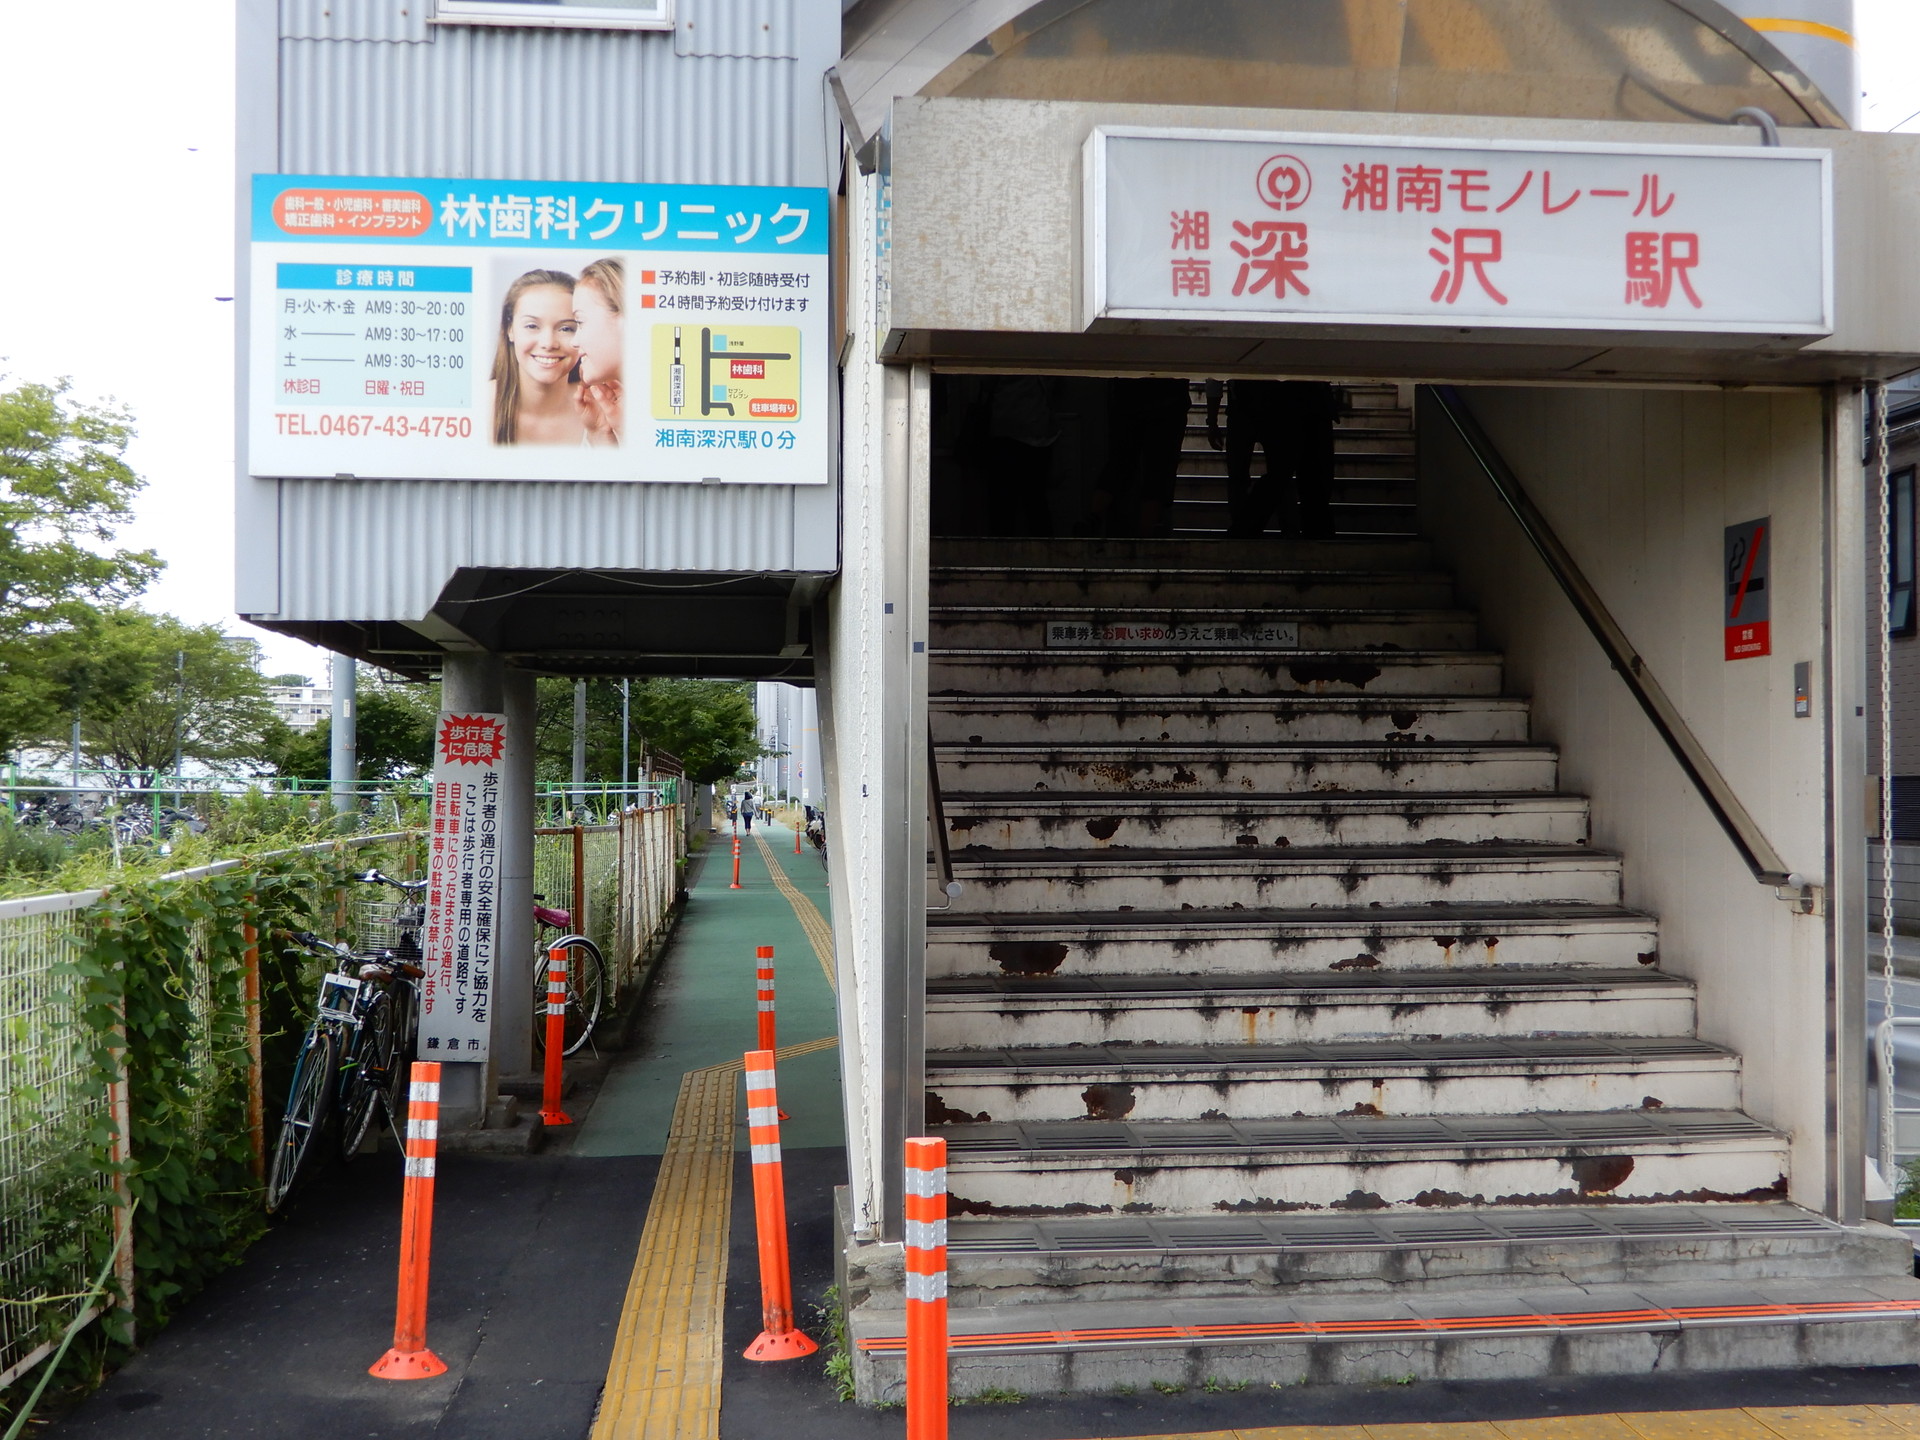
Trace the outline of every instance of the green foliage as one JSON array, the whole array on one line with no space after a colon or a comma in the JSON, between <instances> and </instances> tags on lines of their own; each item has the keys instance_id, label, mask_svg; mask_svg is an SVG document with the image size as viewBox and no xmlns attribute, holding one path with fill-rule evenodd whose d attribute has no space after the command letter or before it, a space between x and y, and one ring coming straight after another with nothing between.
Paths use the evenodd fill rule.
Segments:
<instances>
[{"instance_id":1,"label":"green foliage","mask_svg":"<svg viewBox=\"0 0 1920 1440\"><path fill-rule=\"evenodd\" d=\"M630 755L637 764L644 743L666 750L679 757L692 783L708 783L733 776L741 766L765 754L757 739L751 682L656 678L632 683L630 695L631 734ZM537 683L536 774L542 781L565 782L571 779L575 681L547 676ZM611 779L619 774L621 747L621 695L618 681L595 680L587 683L587 775L590 780Z\"/></svg>"},{"instance_id":2,"label":"green foliage","mask_svg":"<svg viewBox=\"0 0 1920 1440\"><path fill-rule=\"evenodd\" d=\"M356 745L361 782L387 782L416 777L430 768L438 704L437 686L394 680L367 680L364 676L357 688ZM269 761L277 775L298 778L325 778L331 773L331 721L323 720L312 730L302 733L280 725L269 747Z\"/></svg>"},{"instance_id":3,"label":"green foliage","mask_svg":"<svg viewBox=\"0 0 1920 1440\"><path fill-rule=\"evenodd\" d=\"M58 705L60 684L46 669L46 642L88 630L96 607L123 603L143 589L162 566L154 553L110 548L116 528L127 517L133 498L143 484L122 458L134 432L125 410L77 402L65 381L52 385L27 383L0 392L0 755L44 730L49 707Z\"/></svg>"},{"instance_id":4,"label":"green foliage","mask_svg":"<svg viewBox=\"0 0 1920 1440\"><path fill-rule=\"evenodd\" d=\"M837 1399L843 1403L853 1402L856 1395L847 1317L837 1286L830 1286L823 1292L821 1300L813 1305L818 1330L824 1332L827 1338L823 1347L825 1376L834 1389Z\"/></svg>"},{"instance_id":5,"label":"green foliage","mask_svg":"<svg viewBox=\"0 0 1920 1440\"><path fill-rule=\"evenodd\" d=\"M48 1159L19 1203L51 1253L21 1293L41 1301L40 1325L50 1339L73 1310L60 1282L97 1267L113 1245L112 1208L102 1202L120 1177L134 1202L135 1320L145 1338L245 1250L262 1228L248 1111L250 1051L246 995L246 924L258 934L265 1114L284 1093L312 995L317 961L284 941L291 930L337 931L352 873L371 864L404 871L401 857L330 846L323 849L259 856L224 874L183 879L120 872L87 917L81 940L55 972L67 987L63 1003L46 1007L35 1023L71 1025L94 1075L126 1077L127 1142L125 1159L116 1161L112 1114L102 1108L51 1126L40 1094L29 1086L0 1096L0 1116L12 1134L31 1134ZM85 1383L126 1346L124 1318L116 1311L95 1327L68 1361L63 1383ZM31 1036L0 1034L0 1043L25 1050Z\"/></svg>"},{"instance_id":6,"label":"green foliage","mask_svg":"<svg viewBox=\"0 0 1920 1440\"><path fill-rule=\"evenodd\" d=\"M31 738L59 741L76 712L81 720L81 752L90 764L122 770L174 770L175 756L212 765L266 759L269 736L276 724L254 642L224 637L216 626L192 626L174 617L125 608L100 612L85 626L44 642L42 665L61 701Z\"/></svg>"}]
</instances>

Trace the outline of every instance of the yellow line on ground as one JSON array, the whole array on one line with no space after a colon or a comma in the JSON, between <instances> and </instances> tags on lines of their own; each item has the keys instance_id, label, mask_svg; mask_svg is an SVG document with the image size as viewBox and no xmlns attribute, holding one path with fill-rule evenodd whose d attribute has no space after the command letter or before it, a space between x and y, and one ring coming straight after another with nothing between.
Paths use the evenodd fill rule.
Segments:
<instances>
[{"instance_id":1,"label":"yellow line on ground","mask_svg":"<svg viewBox=\"0 0 1920 1440\"><path fill-rule=\"evenodd\" d=\"M623 1305L607 1379L590 1440L717 1440L723 1356L722 1341L733 1174L737 1086L744 1062L736 1060L684 1073L638 1253ZM777 1060L812 1053L838 1045L833 1036L777 1049Z\"/></svg>"},{"instance_id":2,"label":"yellow line on ground","mask_svg":"<svg viewBox=\"0 0 1920 1440\"><path fill-rule=\"evenodd\" d=\"M1132 1438L1136 1440L1843 1440L1913 1440L1920 1435L1920 1405L1813 1405L1789 1407L1558 1416L1502 1421L1267 1427Z\"/></svg>"},{"instance_id":3,"label":"yellow line on ground","mask_svg":"<svg viewBox=\"0 0 1920 1440\"><path fill-rule=\"evenodd\" d=\"M763 835L756 833L755 838L776 887L791 905L814 950L830 990L836 990L831 929L813 902L788 879Z\"/></svg>"}]
</instances>

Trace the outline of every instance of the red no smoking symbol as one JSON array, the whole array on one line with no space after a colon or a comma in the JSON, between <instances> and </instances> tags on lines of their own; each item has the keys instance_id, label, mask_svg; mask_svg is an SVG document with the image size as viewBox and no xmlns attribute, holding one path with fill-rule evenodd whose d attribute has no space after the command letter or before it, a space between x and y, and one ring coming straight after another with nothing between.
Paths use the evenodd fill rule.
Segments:
<instances>
[{"instance_id":1,"label":"red no smoking symbol","mask_svg":"<svg viewBox=\"0 0 1920 1440\"><path fill-rule=\"evenodd\" d=\"M1305 203L1311 192L1311 174L1306 164L1295 156L1280 154L1271 157L1263 163L1258 176L1257 187L1261 200L1270 207L1282 211L1290 211Z\"/></svg>"}]
</instances>

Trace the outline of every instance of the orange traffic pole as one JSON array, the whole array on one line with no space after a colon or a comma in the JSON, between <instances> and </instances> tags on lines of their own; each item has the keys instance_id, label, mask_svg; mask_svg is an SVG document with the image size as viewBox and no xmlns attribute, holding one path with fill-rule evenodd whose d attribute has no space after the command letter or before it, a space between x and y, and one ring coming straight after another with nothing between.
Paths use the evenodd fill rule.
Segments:
<instances>
[{"instance_id":1,"label":"orange traffic pole","mask_svg":"<svg viewBox=\"0 0 1920 1440\"><path fill-rule=\"evenodd\" d=\"M817 1345L794 1326L785 1212L774 1054L764 1049L747 1053L744 1060L763 1311L763 1330L743 1354L750 1360L769 1361L797 1358L816 1352Z\"/></svg>"},{"instance_id":2,"label":"orange traffic pole","mask_svg":"<svg viewBox=\"0 0 1920 1440\"><path fill-rule=\"evenodd\" d=\"M799 856L802 852L801 841L805 824L803 808L801 818L796 821L794 828L794 846L793 853Z\"/></svg>"},{"instance_id":3,"label":"orange traffic pole","mask_svg":"<svg viewBox=\"0 0 1920 1440\"><path fill-rule=\"evenodd\" d=\"M417 1061L412 1065L405 1153L402 1228L396 1320L392 1347L369 1369L375 1377L399 1380L429 1378L445 1373L447 1366L426 1346L425 1337L441 1072L441 1063Z\"/></svg>"},{"instance_id":4,"label":"orange traffic pole","mask_svg":"<svg viewBox=\"0 0 1920 1440\"><path fill-rule=\"evenodd\" d=\"M905 1143L904 1238L906 1347L906 1424L908 1440L946 1440L948 1429L946 1202L946 1141L938 1138L908 1138Z\"/></svg>"},{"instance_id":5,"label":"orange traffic pole","mask_svg":"<svg viewBox=\"0 0 1920 1440\"><path fill-rule=\"evenodd\" d=\"M737 824L733 834L732 849L733 877L729 888L737 890L743 888L740 881L740 859L741 853L739 832Z\"/></svg>"},{"instance_id":6,"label":"orange traffic pole","mask_svg":"<svg viewBox=\"0 0 1920 1440\"><path fill-rule=\"evenodd\" d=\"M555 945L548 951L548 986L547 993L542 1123L549 1126L565 1126L574 1123L561 1107L565 1042L565 1017L567 994L568 955L565 947Z\"/></svg>"},{"instance_id":7,"label":"orange traffic pole","mask_svg":"<svg viewBox=\"0 0 1920 1440\"><path fill-rule=\"evenodd\" d=\"M756 948L757 968L756 972L757 990L758 1048L769 1053L777 1049L776 1032L777 1028L774 959L774 947L763 945Z\"/></svg>"}]
</instances>

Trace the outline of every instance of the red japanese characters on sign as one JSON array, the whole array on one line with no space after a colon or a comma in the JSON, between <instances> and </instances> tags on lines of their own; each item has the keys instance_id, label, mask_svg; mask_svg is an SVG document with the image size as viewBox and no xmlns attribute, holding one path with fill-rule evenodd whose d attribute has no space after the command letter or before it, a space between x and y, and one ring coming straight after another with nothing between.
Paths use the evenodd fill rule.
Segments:
<instances>
[{"instance_id":1,"label":"red japanese characters on sign","mask_svg":"<svg viewBox=\"0 0 1920 1440\"><path fill-rule=\"evenodd\" d=\"M443 714L436 734L441 760L454 765L498 765L503 751L504 722L497 718L483 715Z\"/></svg>"},{"instance_id":2,"label":"red japanese characters on sign","mask_svg":"<svg viewBox=\"0 0 1920 1440\"><path fill-rule=\"evenodd\" d=\"M1405 137L1249 136L1239 132L1163 133L1099 129L1088 142L1089 320L1222 316L1582 330L1680 329L1700 333L1816 335L1831 329L1829 160L1825 152L1776 149L1527 145L1417 140Z\"/></svg>"}]
</instances>

